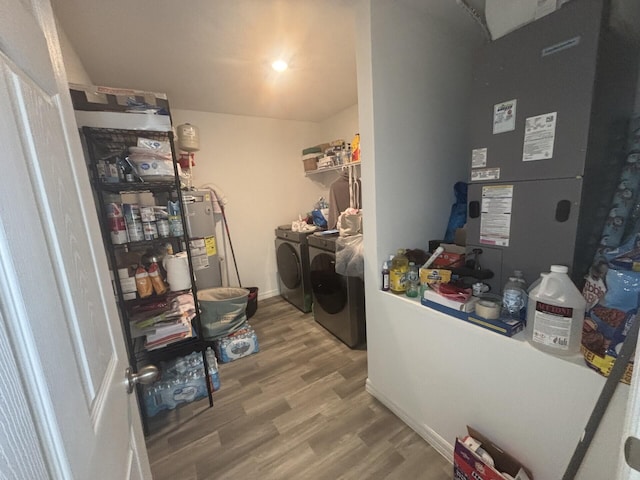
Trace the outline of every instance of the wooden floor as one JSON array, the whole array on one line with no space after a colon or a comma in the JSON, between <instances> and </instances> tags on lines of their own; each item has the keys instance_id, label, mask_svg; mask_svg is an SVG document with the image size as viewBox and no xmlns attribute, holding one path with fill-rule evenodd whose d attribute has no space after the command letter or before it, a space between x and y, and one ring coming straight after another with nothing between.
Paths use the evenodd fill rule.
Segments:
<instances>
[{"instance_id":1,"label":"wooden floor","mask_svg":"<svg viewBox=\"0 0 640 480\"><path fill-rule=\"evenodd\" d=\"M312 314L304 314L278 297L260 303L257 313L250 321L257 333L261 349L259 353L220 366L221 390L214 393L214 408L208 408L208 400L201 400L169 412L161 413L151 419L151 435L146 439L154 480L254 479L295 480L374 479L433 480L452 479L452 465L365 390L367 373L366 350L350 350L314 321Z\"/></svg>"}]
</instances>

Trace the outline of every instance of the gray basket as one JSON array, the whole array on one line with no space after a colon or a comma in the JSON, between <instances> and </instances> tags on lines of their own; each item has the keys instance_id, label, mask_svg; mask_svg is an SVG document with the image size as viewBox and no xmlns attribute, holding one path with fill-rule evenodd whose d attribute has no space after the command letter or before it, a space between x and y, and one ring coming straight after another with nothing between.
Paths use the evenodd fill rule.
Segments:
<instances>
[{"instance_id":1,"label":"gray basket","mask_svg":"<svg viewBox=\"0 0 640 480\"><path fill-rule=\"evenodd\" d=\"M205 340L212 340L226 336L239 329L246 320L246 313L249 291L243 288L225 287L219 287L198 291L197 297L201 312L202 335Z\"/></svg>"}]
</instances>

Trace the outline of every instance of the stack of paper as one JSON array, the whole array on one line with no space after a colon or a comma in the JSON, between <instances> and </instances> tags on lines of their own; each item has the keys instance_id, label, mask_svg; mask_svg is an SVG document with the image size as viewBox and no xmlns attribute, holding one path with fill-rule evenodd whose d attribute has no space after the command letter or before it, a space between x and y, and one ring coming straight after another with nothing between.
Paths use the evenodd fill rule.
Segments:
<instances>
[{"instance_id":1,"label":"stack of paper","mask_svg":"<svg viewBox=\"0 0 640 480\"><path fill-rule=\"evenodd\" d=\"M172 299L169 306L162 310L155 310L151 312L142 312L133 316L131 322L131 333L133 337L146 336L145 349L151 350L162 348L174 342L189 338L193 336L191 321L195 315L195 306L192 294L189 293L180 295Z\"/></svg>"}]
</instances>

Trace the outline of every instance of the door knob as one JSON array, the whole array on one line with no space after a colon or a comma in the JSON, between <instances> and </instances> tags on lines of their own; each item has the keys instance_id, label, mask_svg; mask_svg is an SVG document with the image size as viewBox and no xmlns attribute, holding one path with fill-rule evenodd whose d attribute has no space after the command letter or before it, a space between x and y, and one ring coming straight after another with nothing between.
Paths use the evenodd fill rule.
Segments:
<instances>
[{"instance_id":1,"label":"door knob","mask_svg":"<svg viewBox=\"0 0 640 480\"><path fill-rule=\"evenodd\" d=\"M634 437L628 437L625 442L624 449L625 459L627 463L632 469L636 470L640 470L640 440Z\"/></svg>"},{"instance_id":2,"label":"door knob","mask_svg":"<svg viewBox=\"0 0 640 480\"><path fill-rule=\"evenodd\" d=\"M153 382L157 377L159 372L157 367L153 365L146 365L140 369L136 374L131 367L128 367L125 372L125 378L127 390L127 393L131 394L133 391L135 385L139 383L142 384L149 384Z\"/></svg>"}]
</instances>

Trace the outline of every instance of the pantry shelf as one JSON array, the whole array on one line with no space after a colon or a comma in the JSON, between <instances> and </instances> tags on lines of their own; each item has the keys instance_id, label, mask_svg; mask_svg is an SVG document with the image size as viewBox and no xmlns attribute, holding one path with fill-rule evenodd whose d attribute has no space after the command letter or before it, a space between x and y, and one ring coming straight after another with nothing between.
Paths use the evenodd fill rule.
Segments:
<instances>
[{"instance_id":1,"label":"pantry shelf","mask_svg":"<svg viewBox=\"0 0 640 480\"><path fill-rule=\"evenodd\" d=\"M203 375L208 371L205 350L209 345L200 334L202 330L197 300L197 292L183 195L175 161L175 150L172 131L162 131L105 129L96 127L82 127L95 202L122 323L130 364L135 371L153 363L160 368L160 362L168 361L197 352L202 355ZM139 167L133 168L128 159L129 152L142 149L137 144L153 141L171 152L173 160L148 153ZM148 409L143 399L146 391L144 386L138 385L138 398L144 431L148 434L148 417L158 413ZM164 271L163 260L175 260L172 264L181 273L179 282L169 283L169 273ZM210 406L213 406L212 387L205 381ZM162 171L157 176L153 171ZM127 164L131 171L126 171Z\"/></svg>"},{"instance_id":2,"label":"pantry shelf","mask_svg":"<svg viewBox=\"0 0 640 480\"><path fill-rule=\"evenodd\" d=\"M311 176L331 171L335 171L350 167L359 167L361 163L360 161L356 162L351 162L346 164L329 167L322 168L318 169L305 171L305 176Z\"/></svg>"}]
</instances>

